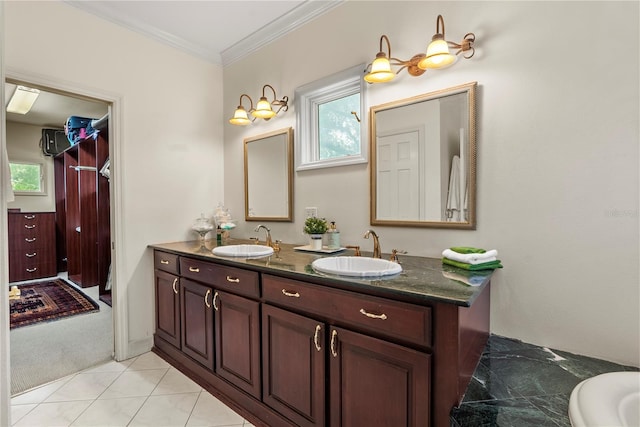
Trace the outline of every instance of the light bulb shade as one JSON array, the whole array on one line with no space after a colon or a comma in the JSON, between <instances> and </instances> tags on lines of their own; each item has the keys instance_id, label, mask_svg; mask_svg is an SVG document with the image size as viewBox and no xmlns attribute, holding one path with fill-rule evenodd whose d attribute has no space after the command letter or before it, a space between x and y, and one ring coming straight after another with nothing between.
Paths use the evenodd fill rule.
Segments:
<instances>
[{"instance_id":1,"label":"light bulb shade","mask_svg":"<svg viewBox=\"0 0 640 427\"><path fill-rule=\"evenodd\" d=\"M265 97L261 97L256 106L256 109L251 113L255 117L265 119L269 119L275 116L276 114L272 109L269 101Z\"/></svg>"},{"instance_id":2,"label":"light bulb shade","mask_svg":"<svg viewBox=\"0 0 640 427\"><path fill-rule=\"evenodd\" d=\"M456 57L449 52L449 47L446 41L439 35L434 35L432 42L428 45L426 56L418 63L418 67L423 70L432 69L443 68L451 64L455 61Z\"/></svg>"},{"instance_id":3,"label":"light bulb shade","mask_svg":"<svg viewBox=\"0 0 640 427\"><path fill-rule=\"evenodd\" d=\"M235 111L234 115L229 121L231 124L245 126L243 125L247 125L251 123L251 121L248 117L247 111L242 106L238 106L238 107Z\"/></svg>"},{"instance_id":4,"label":"light bulb shade","mask_svg":"<svg viewBox=\"0 0 640 427\"><path fill-rule=\"evenodd\" d=\"M386 55L382 55L378 54L376 58L373 62L371 66L371 71L365 75L364 79L369 83L378 83L391 81L395 76L391 69L391 65Z\"/></svg>"}]
</instances>

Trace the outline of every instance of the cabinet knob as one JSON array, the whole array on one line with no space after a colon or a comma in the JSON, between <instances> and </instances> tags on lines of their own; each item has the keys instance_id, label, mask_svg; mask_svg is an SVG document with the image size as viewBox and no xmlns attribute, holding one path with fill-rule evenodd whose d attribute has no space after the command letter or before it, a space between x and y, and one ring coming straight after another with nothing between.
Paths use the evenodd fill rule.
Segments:
<instances>
[{"instance_id":1,"label":"cabinet knob","mask_svg":"<svg viewBox=\"0 0 640 427\"><path fill-rule=\"evenodd\" d=\"M382 313L383 314L376 314L370 313L363 309L359 309L361 310L359 312L367 317L375 319L386 320L387 318L386 314Z\"/></svg>"},{"instance_id":2,"label":"cabinet knob","mask_svg":"<svg viewBox=\"0 0 640 427\"><path fill-rule=\"evenodd\" d=\"M35 236L34 238L25 238L25 241L29 243L35 242L36 240Z\"/></svg>"},{"instance_id":3,"label":"cabinet knob","mask_svg":"<svg viewBox=\"0 0 640 427\"><path fill-rule=\"evenodd\" d=\"M25 256L31 258L36 256L38 254L35 252L30 254L28 253L26 253Z\"/></svg>"},{"instance_id":4,"label":"cabinet knob","mask_svg":"<svg viewBox=\"0 0 640 427\"><path fill-rule=\"evenodd\" d=\"M28 220L31 220L36 218L35 215L24 215L24 218Z\"/></svg>"},{"instance_id":5,"label":"cabinet knob","mask_svg":"<svg viewBox=\"0 0 640 427\"><path fill-rule=\"evenodd\" d=\"M214 294L213 300L212 302L213 306L216 311L219 311L219 308L217 304L216 303L217 299L219 295L217 291Z\"/></svg>"},{"instance_id":6,"label":"cabinet knob","mask_svg":"<svg viewBox=\"0 0 640 427\"><path fill-rule=\"evenodd\" d=\"M239 278L235 278L228 276L226 276L226 280L229 282L235 283L239 283L240 281L240 279Z\"/></svg>"},{"instance_id":7,"label":"cabinet knob","mask_svg":"<svg viewBox=\"0 0 640 427\"><path fill-rule=\"evenodd\" d=\"M317 325L315 329L314 339L314 343L317 351L321 351L321 347L319 343L319 334L321 330L321 325Z\"/></svg>"},{"instance_id":8,"label":"cabinet knob","mask_svg":"<svg viewBox=\"0 0 640 427\"><path fill-rule=\"evenodd\" d=\"M336 348L337 342L337 336L338 334L336 330L334 330L336 329L332 330L331 343L330 347L332 356L335 357L337 357L338 356Z\"/></svg>"},{"instance_id":9,"label":"cabinet knob","mask_svg":"<svg viewBox=\"0 0 640 427\"><path fill-rule=\"evenodd\" d=\"M168 265L169 263L169 261L167 260L160 260L160 263L164 265Z\"/></svg>"},{"instance_id":10,"label":"cabinet knob","mask_svg":"<svg viewBox=\"0 0 640 427\"><path fill-rule=\"evenodd\" d=\"M36 228L36 225L26 225L25 223L24 227L27 229L32 229Z\"/></svg>"},{"instance_id":11,"label":"cabinet knob","mask_svg":"<svg viewBox=\"0 0 640 427\"><path fill-rule=\"evenodd\" d=\"M32 273L36 271L37 269L37 267L35 267L31 269L29 268L26 269L27 272Z\"/></svg>"},{"instance_id":12,"label":"cabinet knob","mask_svg":"<svg viewBox=\"0 0 640 427\"><path fill-rule=\"evenodd\" d=\"M176 287L178 280L177 276L175 279L174 277L174 280L172 284L172 288L175 294L178 294L178 291Z\"/></svg>"},{"instance_id":13,"label":"cabinet knob","mask_svg":"<svg viewBox=\"0 0 640 427\"><path fill-rule=\"evenodd\" d=\"M189 267L189 271L192 272L200 272L199 268L195 267Z\"/></svg>"},{"instance_id":14,"label":"cabinet knob","mask_svg":"<svg viewBox=\"0 0 640 427\"><path fill-rule=\"evenodd\" d=\"M207 308L211 308L211 306L208 302L208 298L211 293L211 291L212 290L208 289L204 297L204 301Z\"/></svg>"},{"instance_id":15,"label":"cabinet knob","mask_svg":"<svg viewBox=\"0 0 640 427\"><path fill-rule=\"evenodd\" d=\"M282 289L283 296L284 295L288 297L292 297L299 298L300 296L301 295L297 292L290 292L285 289Z\"/></svg>"}]
</instances>

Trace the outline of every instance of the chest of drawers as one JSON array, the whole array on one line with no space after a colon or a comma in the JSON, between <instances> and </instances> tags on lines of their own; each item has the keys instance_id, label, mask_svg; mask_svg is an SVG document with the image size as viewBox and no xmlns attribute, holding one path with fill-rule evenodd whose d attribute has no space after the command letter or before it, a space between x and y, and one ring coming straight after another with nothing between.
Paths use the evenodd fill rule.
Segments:
<instances>
[{"instance_id":1,"label":"chest of drawers","mask_svg":"<svg viewBox=\"0 0 640 427\"><path fill-rule=\"evenodd\" d=\"M20 281L55 276L57 272L56 262L55 213L49 212L21 212L17 213L11 212L8 216L9 262L9 278L10 282Z\"/></svg>"}]
</instances>

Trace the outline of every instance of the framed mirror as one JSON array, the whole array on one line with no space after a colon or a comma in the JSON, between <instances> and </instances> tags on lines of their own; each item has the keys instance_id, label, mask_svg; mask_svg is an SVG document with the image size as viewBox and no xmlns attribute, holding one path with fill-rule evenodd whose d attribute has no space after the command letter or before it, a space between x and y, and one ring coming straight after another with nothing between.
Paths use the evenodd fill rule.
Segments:
<instances>
[{"instance_id":1,"label":"framed mirror","mask_svg":"<svg viewBox=\"0 0 640 427\"><path fill-rule=\"evenodd\" d=\"M370 179L371 196L370 217L372 225L385 225L442 228L475 229L476 221L476 131L475 96L477 82L466 84L376 106L370 108L370 146L371 156Z\"/></svg>"},{"instance_id":2,"label":"framed mirror","mask_svg":"<svg viewBox=\"0 0 640 427\"><path fill-rule=\"evenodd\" d=\"M244 170L245 192L245 221L276 221L289 222L293 220L293 129L291 127L244 139Z\"/></svg>"}]
</instances>

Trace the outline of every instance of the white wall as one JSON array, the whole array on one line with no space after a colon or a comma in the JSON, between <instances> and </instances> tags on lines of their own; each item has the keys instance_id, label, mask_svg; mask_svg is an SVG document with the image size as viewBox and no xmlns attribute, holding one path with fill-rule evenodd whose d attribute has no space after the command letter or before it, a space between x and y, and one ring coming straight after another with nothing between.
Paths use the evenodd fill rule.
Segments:
<instances>
[{"instance_id":1,"label":"white wall","mask_svg":"<svg viewBox=\"0 0 640 427\"><path fill-rule=\"evenodd\" d=\"M227 125L242 92L257 98L264 83L272 84L280 96L289 95L292 105L295 88L359 63L372 61L378 50L381 33L390 36L393 56L407 59L425 48L435 30L437 14L444 15L447 39L459 41L466 32L475 32L477 39L475 56L446 70L430 71L418 79L403 73L392 84L369 86L369 105L375 105L472 81L478 81L478 225L476 231L377 227L384 253L403 248L413 255L438 257L443 249L456 244L498 249L505 268L494 273L491 329L495 333L546 346L633 365L640 366L639 221L639 39L637 2L348 2L224 70L225 202L238 220L243 213L242 141L245 137L288 126L296 128L294 108L272 120L243 128ZM361 237L369 225L369 177L367 164L301 172L295 174L295 223L269 223L274 238L293 243L305 243L302 228L305 206L318 206L319 215L338 222L343 244L359 244L368 251L371 243ZM241 222L231 236L254 236L253 225ZM596 55L606 50L605 58Z\"/></svg>"},{"instance_id":2,"label":"white wall","mask_svg":"<svg viewBox=\"0 0 640 427\"><path fill-rule=\"evenodd\" d=\"M112 186L121 191L112 192L112 202L117 204L122 214L111 233L116 243L117 275L117 304L127 309L128 322L124 326L125 358L150 349L154 330L153 301L153 266L148 244L191 239L195 237L190 231L191 223L203 212L212 214L217 201L223 198L221 99L222 89L222 72L221 68L114 25L61 2L37 2L5 2L5 60L8 76L28 75L99 93L105 93L120 101L120 115L111 119L119 121L120 133L111 136L111 159L120 159L120 164L112 162ZM55 31L44 31L54 23Z\"/></svg>"},{"instance_id":3,"label":"white wall","mask_svg":"<svg viewBox=\"0 0 640 427\"><path fill-rule=\"evenodd\" d=\"M9 121L6 125L6 140L8 157L11 162L16 162L39 163L43 165L44 185L45 194L39 195L15 195L15 201L8 203L8 208L19 208L24 212L55 212L55 187L53 157L49 156L45 156L40 148L40 140L42 136L42 127L22 124Z\"/></svg>"}]
</instances>

